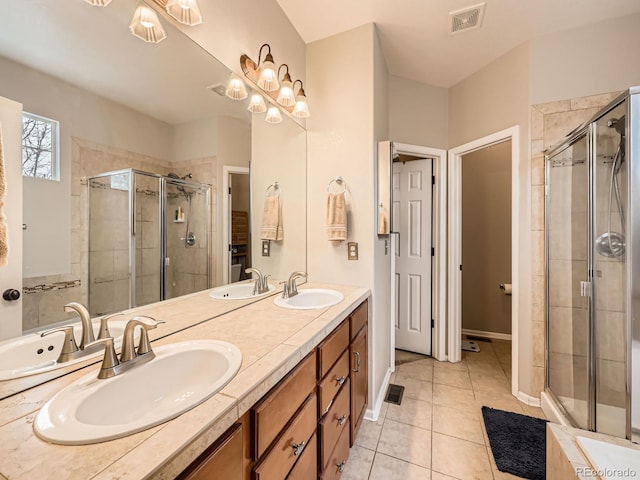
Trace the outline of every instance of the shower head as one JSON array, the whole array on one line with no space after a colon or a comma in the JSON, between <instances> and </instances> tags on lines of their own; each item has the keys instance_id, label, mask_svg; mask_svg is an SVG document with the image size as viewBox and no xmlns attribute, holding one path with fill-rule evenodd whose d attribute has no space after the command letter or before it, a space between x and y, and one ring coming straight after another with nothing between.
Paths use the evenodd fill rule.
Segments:
<instances>
[{"instance_id":1,"label":"shower head","mask_svg":"<svg viewBox=\"0 0 640 480\"><path fill-rule=\"evenodd\" d=\"M625 117L624 115L620 118L612 118L607 121L607 126L610 128L615 128L618 133L621 137L625 137Z\"/></svg>"}]
</instances>

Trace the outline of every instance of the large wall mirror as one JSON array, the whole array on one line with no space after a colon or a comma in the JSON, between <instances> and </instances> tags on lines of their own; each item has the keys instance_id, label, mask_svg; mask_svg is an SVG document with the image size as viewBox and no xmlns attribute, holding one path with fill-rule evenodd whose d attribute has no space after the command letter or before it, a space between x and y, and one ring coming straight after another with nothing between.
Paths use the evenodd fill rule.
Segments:
<instances>
[{"instance_id":1,"label":"large wall mirror","mask_svg":"<svg viewBox=\"0 0 640 480\"><path fill-rule=\"evenodd\" d=\"M80 1L3 0L0 21L0 95L24 105L23 130L23 332L29 333L70 321L62 306L71 300L87 303L93 316L127 308L134 289L135 306L160 300L163 289L168 298L247 278L243 270L251 265L278 279L306 267L306 131L284 112L282 124L266 124L262 115L253 117L247 109L248 100L234 101L224 95L231 71L162 17L167 38L155 45L132 36L128 29L137 1L117 0L101 9ZM264 200L269 185L278 180L281 190L281 204L285 233L283 240L270 242L269 257L262 257L260 234ZM233 202L227 198L226 181L233 182ZM225 180L228 170L235 173Z\"/></svg>"}]
</instances>

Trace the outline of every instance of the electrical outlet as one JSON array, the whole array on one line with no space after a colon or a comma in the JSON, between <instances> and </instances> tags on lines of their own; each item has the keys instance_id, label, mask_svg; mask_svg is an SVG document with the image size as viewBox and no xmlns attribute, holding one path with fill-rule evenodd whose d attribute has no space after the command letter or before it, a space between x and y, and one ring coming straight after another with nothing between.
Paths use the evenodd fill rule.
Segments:
<instances>
[{"instance_id":1,"label":"electrical outlet","mask_svg":"<svg viewBox=\"0 0 640 480\"><path fill-rule=\"evenodd\" d=\"M348 242L348 260L358 260L358 243L356 242Z\"/></svg>"},{"instance_id":2,"label":"electrical outlet","mask_svg":"<svg viewBox=\"0 0 640 480\"><path fill-rule=\"evenodd\" d=\"M270 241L268 240L263 240L262 243L262 256L269 257L270 255Z\"/></svg>"}]
</instances>

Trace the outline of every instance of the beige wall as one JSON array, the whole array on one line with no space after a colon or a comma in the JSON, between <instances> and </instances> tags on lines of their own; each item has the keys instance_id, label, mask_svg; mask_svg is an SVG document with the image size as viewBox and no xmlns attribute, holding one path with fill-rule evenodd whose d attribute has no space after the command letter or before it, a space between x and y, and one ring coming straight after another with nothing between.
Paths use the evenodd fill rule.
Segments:
<instances>
[{"instance_id":1,"label":"beige wall","mask_svg":"<svg viewBox=\"0 0 640 480\"><path fill-rule=\"evenodd\" d=\"M640 45L640 14L636 14L604 21L599 23L535 38L530 42L531 58L531 104L537 104L622 90L635 85L640 85L640 63L633 46Z\"/></svg>"},{"instance_id":2,"label":"beige wall","mask_svg":"<svg viewBox=\"0 0 640 480\"><path fill-rule=\"evenodd\" d=\"M475 140L515 125L520 126L520 163L518 172L520 181L518 191L519 200L518 215L519 223L516 241L519 245L518 272L517 279L512 279L518 290L518 310L519 331L518 358L520 367L518 380L519 390L538 398L540 390L533 386L542 383L544 376L544 369L533 369L532 365L531 320L531 302L530 199L530 179L528 134L529 128L529 48L527 44L519 46L454 86L449 91L449 144L453 147Z\"/></svg>"},{"instance_id":3,"label":"beige wall","mask_svg":"<svg viewBox=\"0 0 640 480\"><path fill-rule=\"evenodd\" d=\"M389 98L389 138L395 142L445 149L449 147L448 136L448 92L446 88L435 87L389 74L388 86Z\"/></svg>"},{"instance_id":4,"label":"beige wall","mask_svg":"<svg viewBox=\"0 0 640 480\"><path fill-rule=\"evenodd\" d=\"M462 328L483 332L511 334L511 296L504 295L499 288L500 283L511 283L511 140L469 153L462 158L462 261L464 266L462 285Z\"/></svg>"}]
</instances>

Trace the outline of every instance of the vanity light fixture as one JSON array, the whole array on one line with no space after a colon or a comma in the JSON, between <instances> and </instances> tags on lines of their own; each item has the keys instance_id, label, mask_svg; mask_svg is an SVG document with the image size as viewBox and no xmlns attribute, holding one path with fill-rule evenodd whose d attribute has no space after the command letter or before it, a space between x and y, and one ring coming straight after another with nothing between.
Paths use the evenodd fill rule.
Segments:
<instances>
[{"instance_id":1,"label":"vanity light fixture","mask_svg":"<svg viewBox=\"0 0 640 480\"><path fill-rule=\"evenodd\" d=\"M254 91L251 96L250 102L248 108L249 111L253 113L264 113L267 109L265 101L262 95Z\"/></svg>"},{"instance_id":2,"label":"vanity light fixture","mask_svg":"<svg viewBox=\"0 0 640 480\"><path fill-rule=\"evenodd\" d=\"M237 100L243 100L248 96L245 84L240 77L232 73L229 82L225 92L226 96L232 99Z\"/></svg>"},{"instance_id":3,"label":"vanity light fixture","mask_svg":"<svg viewBox=\"0 0 640 480\"><path fill-rule=\"evenodd\" d=\"M306 118L310 116L310 113L305 93L303 88L303 84L301 80L296 80L294 83L300 82L300 88L297 93L295 105L291 114L299 118Z\"/></svg>"},{"instance_id":4,"label":"vanity light fixture","mask_svg":"<svg viewBox=\"0 0 640 480\"><path fill-rule=\"evenodd\" d=\"M274 106L270 106L267 112L267 114L265 120L268 123L275 124L280 123L283 121L279 108Z\"/></svg>"},{"instance_id":5,"label":"vanity light fixture","mask_svg":"<svg viewBox=\"0 0 640 480\"><path fill-rule=\"evenodd\" d=\"M288 107L293 106L296 101L293 91L293 84L289 73L288 64L282 64L278 70L278 75L281 68L286 66L286 71L282 81L281 85L277 99L277 103L283 106Z\"/></svg>"},{"instance_id":6,"label":"vanity light fixture","mask_svg":"<svg viewBox=\"0 0 640 480\"><path fill-rule=\"evenodd\" d=\"M139 2L134 14L133 19L129 27L132 34L146 42L153 43L158 43L166 38L166 33L163 28L155 11L144 3Z\"/></svg>"},{"instance_id":7,"label":"vanity light fixture","mask_svg":"<svg viewBox=\"0 0 640 480\"><path fill-rule=\"evenodd\" d=\"M275 91L279 89L278 77L276 71L273 57L270 50L270 45L265 43L261 47L259 51L258 63L257 66L260 67L261 53L264 47L268 47L268 52L266 55L261 67L262 68L257 83L259 87L268 92Z\"/></svg>"},{"instance_id":8,"label":"vanity light fixture","mask_svg":"<svg viewBox=\"0 0 640 480\"><path fill-rule=\"evenodd\" d=\"M85 2L93 6L104 7L106 7L112 1L110 0L85 0Z\"/></svg>"},{"instance_id":9,"label":"vanity light fixture","mask_svg":"<svg viewBox=\"0 0 640 480\"><path fill-rule=\"evenodd\" d=\"M197 0L168 0L165 7L168 14L176 20L184 25L193 26L198 25L202 23L202 16L198 5Z\"/></svg>"}]
</instances>

